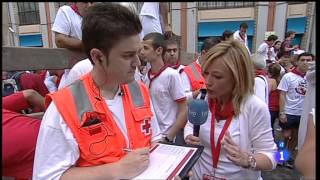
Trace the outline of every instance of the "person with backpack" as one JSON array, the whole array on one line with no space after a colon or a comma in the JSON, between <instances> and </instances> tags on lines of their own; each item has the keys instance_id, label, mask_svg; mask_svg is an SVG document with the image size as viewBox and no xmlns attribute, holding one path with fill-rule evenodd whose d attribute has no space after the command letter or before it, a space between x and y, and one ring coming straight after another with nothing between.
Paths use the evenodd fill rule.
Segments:
<instances>
[{"instance_id":1,"label":"person with backpack","mask_svg":"<svg viewBox=\"0 0 320 180\"><path fill-rule=\"evenodd\" d=\"M254 94L263 101L267 104L269 103L269 82L267 74L267 71L265 70L266 66L266 62L261 54L253 54L252 56L251 54L251 59L253 62L255 71L255 75L254 82L255 80L254 87Z\"/></svg>"},{"instance_id":2,"label":"person with backpack","mask_svg":"<svg viewBox=\"0 0 320 180\"><path fill-rule=\"evenodd\" d=\"M49 93L49 92L40 75L39 74L23 71L10 71L12 72L3 73L3 78L2 83L3 88L2 89L2 95L3 97L14 93L21 90L32 89L36 91L42 96L44 96ZM4 75L5 73L6 75L5 77Z\"/></svg>"}]
</instances>

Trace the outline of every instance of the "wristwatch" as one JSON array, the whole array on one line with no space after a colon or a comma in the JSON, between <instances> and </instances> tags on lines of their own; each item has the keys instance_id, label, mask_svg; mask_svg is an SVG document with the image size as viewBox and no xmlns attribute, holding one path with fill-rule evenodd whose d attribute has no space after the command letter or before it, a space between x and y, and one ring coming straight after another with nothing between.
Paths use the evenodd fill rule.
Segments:
<instances>
[{"instance_id":1,"label":"wristwatch","mask_svg":"<svg viewBox=\"0 0 320 180\"><path fill-rule=\"evenodd\" d=\"M256 167L256 160L253 155L249 155L248 158L249 167L247 167L254 170Z\"/></svg>"},{"instance_id":2,"label":"wristwatch","mask_svg":"<svg viewBox=\"0 0 320 180\"><path fill-rule=\"evenodd\" d=\"M172 143L173 143L173 140L171 140L166 136L164 136L164 138L167 142Z\"/></svg>"}]
</instances>

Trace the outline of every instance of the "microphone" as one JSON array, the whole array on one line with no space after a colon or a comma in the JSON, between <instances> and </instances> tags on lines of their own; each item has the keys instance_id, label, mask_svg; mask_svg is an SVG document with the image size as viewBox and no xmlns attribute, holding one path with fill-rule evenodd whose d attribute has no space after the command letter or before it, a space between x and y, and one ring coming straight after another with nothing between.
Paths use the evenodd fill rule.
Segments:
<instances>
[{"instance_id":1,"label":"microphone","mask_svg":"<svg viewBox=\"0 0 320 180\"><path fill-rule=\"evenodd\" d=\"M208 106L208 102L200 99L192 99L188 104L188 119L191 124L193 124L194 128L193 129L193 135L198 137L199 136L200 126L206 122L208 115L209 108Z\"/></svg>"}]
</instances>

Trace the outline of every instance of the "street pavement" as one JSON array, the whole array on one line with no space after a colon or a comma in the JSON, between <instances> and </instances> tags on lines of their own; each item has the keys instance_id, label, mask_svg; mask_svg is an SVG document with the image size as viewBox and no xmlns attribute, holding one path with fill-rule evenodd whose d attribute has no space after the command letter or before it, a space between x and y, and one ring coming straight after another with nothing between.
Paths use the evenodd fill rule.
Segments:
<instances>
[{"instance_id":1,"label":"street pavement","mask_svg":"<svg viewBox=\"0 0 320 180\"><path fill-rule=\"evenodd\" d=\"M291 169L289 168L284 166L280 166L278 165L275 170L271 171L263 171L262 174L262 178L265 180L300 180L301 175L299 175L301 174L294 169L295 168ZM283 139L281 136L281 131L277 130L275 130L275 141L276 143ZM275 121L274 127L275 129L279 129L278 120ZM297 151L296 151L292 153L294 160L297 153Z\"/></svg>"}]
</instances>

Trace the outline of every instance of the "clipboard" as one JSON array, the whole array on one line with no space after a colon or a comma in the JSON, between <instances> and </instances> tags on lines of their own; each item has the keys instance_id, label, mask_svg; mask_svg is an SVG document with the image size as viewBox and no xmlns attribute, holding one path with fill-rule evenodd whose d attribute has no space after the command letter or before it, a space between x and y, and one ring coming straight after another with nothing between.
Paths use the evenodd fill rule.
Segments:
<instances>
[{"instance_id":1,"label":"clipboard","mask_svg":"<svg viewBox=\"0 0 320 180\"><path fill-rule=\"evenodd\" d=\"M133 179L164 179L171 180L175 177L179 175L180 179L187 179L188 172L189 172L200 157L202 152L203 152L204 146L188 145L177 145L170 143L159 142L158 144L153 147L150 151L150 163L148 168L142 173Z\"/></svg>"},{"instance_id":2,"label":"clipboard","mask_svg":"<svg viewBox=\"0 0 320 180\"><path fill-rule=\"evenodd\" d=\"M182 170L179 174L179 176L181 179L185 179L186 177L188 180L188 176L187 176L189 172L195 164L200 157L204 149L204 146L196 145L189 145L185 144L187 145L182 145L188 147L193 147L197 148L196 152L195 153L192 158L191 158L187 164Z\"/></svg>"}]
</instances>

